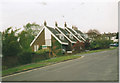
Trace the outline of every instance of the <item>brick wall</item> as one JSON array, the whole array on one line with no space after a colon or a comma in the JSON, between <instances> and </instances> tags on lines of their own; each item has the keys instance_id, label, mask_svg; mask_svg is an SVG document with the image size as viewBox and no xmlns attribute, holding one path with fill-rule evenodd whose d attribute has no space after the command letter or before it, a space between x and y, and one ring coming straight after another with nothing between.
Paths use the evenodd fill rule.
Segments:
<instances>
[{"instance_id":1,"label":"brick wall","mask_svg":"<svg viewBox=\"0 0 120 83\"><path fill-rule=\"evenodd\" d=\"M31 47L32 49L33 52L34 50L34 45L39 45L39 47L43 45L45 45L45 29L44 29L39 36L35 41Z\"/></svg>"}]
</instances>

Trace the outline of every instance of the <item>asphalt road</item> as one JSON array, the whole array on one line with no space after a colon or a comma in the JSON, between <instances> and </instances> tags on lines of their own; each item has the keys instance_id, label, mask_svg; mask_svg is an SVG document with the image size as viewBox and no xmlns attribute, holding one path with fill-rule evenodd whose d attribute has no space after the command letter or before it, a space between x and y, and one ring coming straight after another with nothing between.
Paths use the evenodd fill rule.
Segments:
<instances>
[{"instance_id":1,"label":"asphalt road","mask_svg":"<svg viewBox=\"0 0 120 83\"><path fill-rule=\"evenodd\" d=\"M119 67L118 54L118 49L113 49L115 50L104 51L95 53L85 54L83 55L84 57L68 61L59 63L49 66L48 66L41 68L29 71L22 73L17 74L15 75L4 77L3 77L2 81L79 81L83 82L92 81L109 81L118 81L119 78L118 77L119 72L118 65Z\"/></svg>"}]
</instances>

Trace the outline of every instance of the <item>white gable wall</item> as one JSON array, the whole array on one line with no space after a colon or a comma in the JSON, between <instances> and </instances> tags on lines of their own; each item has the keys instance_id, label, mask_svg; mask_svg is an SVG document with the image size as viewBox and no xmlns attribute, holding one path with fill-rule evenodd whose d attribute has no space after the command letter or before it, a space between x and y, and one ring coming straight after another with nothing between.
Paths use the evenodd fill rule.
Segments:
<instances>
[{"instance_id":1,"label":"white gable wall","mask_svg":"<svg viewBox=\"0 0 120 83\"><path fill-rule=\"evenodd\" d=\"M45 45L47 46L51 46L51 34L49 30L45 27Z\"/></svg>"}]
</instances>

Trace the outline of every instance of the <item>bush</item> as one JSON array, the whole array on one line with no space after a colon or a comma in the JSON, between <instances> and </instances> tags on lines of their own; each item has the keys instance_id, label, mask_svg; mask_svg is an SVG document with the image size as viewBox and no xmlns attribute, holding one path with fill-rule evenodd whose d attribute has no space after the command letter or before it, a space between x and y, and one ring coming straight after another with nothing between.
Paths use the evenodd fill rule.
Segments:
<instances>
[{"instance_id":1,"label":"bush","mask_svg":"<svg viewBox=\"0 0 120 83\"><path fill-rule=\"evenodd\" d=\"M27 52L26 51L22 52L22 53L18 55L19 64L27 64L32 62L32 52L27 51L29 52Z\"/></svg>"},{"instance_id":2,"label":"bush","mask_svg":"<svg viewBox=\"0 0 120 83\"><path fill-rule=\"evenodd\" d=\"M109 48L110 43L112 43L112 41L111 40L103 39L97 39L93 41L92 41L90 45L90 49L93 50L100 49Z\"/></svg>"},{"instance_id":3,"label":"bush","mask_svg":"<svg viewBox=\"0 0 120 83\"><path fill-rule=\"evenodd\" d=\"M90 44L89 40L87 40L84 42L85 48L85 50L89 50L90 48Z\"/></svg>"},{"instance_id":4,"label":"bush","mask_svg":"<svg viewBox=\"0 0 120 83\"><path fill-rule=\"evenodd\" d=\"M33 54L32 61L33 62L41 61L42 60L49 59L50 58L49 55L49 49L42 49L40 50L39 50Z\"/></svg>"},{"instance_id":5,"label":"bush","mask_svg":"<svg viewBox=\"0 0 120 83\"><path fill-rule=\"evenodd\" d=\"M19 65L18 58L17 56L5 56L7 57L2 57L2 68L3 70L6 69L13 67L15 67Z\"/></svg>"},{"instance_id":6,"label":"bush","mask_svg":"<svg viewBox=\"0 0 120 83\"><path fill-rule=\"evenodd\" d=\"M82 42L76 42L78 43L74 44L72 48L75 50L74 53L79 53L83 51L85 51L85 44Z\"/></svg>"},{"instance_id":7,"label":"bush","mask_svg":"<svg viewBox=\"0 0 120 83\"><path fill-rule=\"evenodd\" d=\"M48 50L50 49L43 49L39 50L35 53L40 54L44 54L50 51Z\"/></svg>"}]
</instances>

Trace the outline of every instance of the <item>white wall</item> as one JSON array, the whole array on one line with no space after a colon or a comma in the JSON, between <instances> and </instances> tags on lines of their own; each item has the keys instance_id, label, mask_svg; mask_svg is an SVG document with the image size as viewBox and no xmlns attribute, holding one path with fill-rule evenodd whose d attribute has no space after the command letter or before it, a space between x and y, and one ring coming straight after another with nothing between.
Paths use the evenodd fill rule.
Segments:
<instances>
[{"instance_id":1,"label":"white wall","mask_svg":"<svg viewBox=\"0 0 120 83\"><path fill-rule=\"evenodd\" d=\"M45 27L45 45L47 46L51 46L51 34L49 30Z\"/></svg>"}]
</instances>

